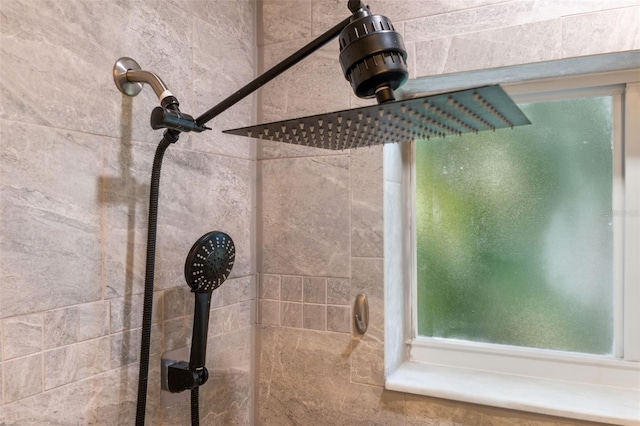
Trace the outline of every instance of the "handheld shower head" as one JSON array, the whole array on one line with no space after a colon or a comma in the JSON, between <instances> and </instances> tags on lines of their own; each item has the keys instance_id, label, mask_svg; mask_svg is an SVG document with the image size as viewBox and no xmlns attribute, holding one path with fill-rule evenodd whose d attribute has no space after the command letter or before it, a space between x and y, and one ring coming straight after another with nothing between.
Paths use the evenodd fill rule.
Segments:
<instances>
[{"instance_id":1,"label":"handheld shower head","mask_svg":"<svg viewBox=\"0 0 640 426\"><path fill-rule=\"evenodd\" d=\"M223 232L215 231L203 235L192 247L187 257L185 264L185 278L193 293L210 293L221 285L227 278L230 273L234 263L235 257L235 247L233 241L230 236Z\"/></svg>"},{"instance_id":2,"label":"handheld shower head","mask_svg":"<svg viewBox=\"0 0 640 426\"><path fill-rule=\"evenodd\" d=\"M393 92L408 80L407 53L401 36L394 28L389 18L381 15L373 15L361 0L350 0L348 6L353 13L350 23L343 29L339 36L340 51L339 60L345 77L351 84L356 96L363 98L369 98L375 96L379 104L396 100Z\"/></svg>"},{"instance_id":3,"label":"handheld shower head","mask_svg":"<svg viewBox=\"0 0 640 426\"><path fill-rule=\"evenodd\" d=\"M195 305L192 340L189 367L191 371L202 370L205 364L210 304L213 291L224 282L231 272L235 258L235 246L230 236L223 232L215 231L201 236L192 247L185 262L185 276L187 283L195 295ZM206 375L204 375L200 385L206 381Z\"/></svg>"}]
</instances>

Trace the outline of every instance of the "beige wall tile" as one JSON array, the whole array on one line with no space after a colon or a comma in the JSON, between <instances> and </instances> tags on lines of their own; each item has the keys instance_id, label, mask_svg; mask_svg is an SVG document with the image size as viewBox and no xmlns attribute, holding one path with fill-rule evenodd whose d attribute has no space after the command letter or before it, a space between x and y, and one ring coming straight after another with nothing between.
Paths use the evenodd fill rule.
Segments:
<instances>
[{"instance_id":1,"label":"beige wall tile","mask_svg":"<svg viewBox=\"0 0 640 426\"><path fill-rule=\"evenodd\" d=\"M303 281L302 277L292 276L281 276L281 300L285 301L295 301L299 302L303 300Z\"/></svg>"},{"instance_id":2,"label":"beige wall tile","mask_svg":"<svg viewBox=\"0 0 640 426\"><path fill-rule=\"evenodd\" d=\"M333 306L329 305L326 307L327 325L327 330L330 331L343 332L347 333L351 332L352 317L351 314L351 306Z\"/></svg>"},{"instance_id":3,"label":"beige wall tile","mask_svg":"<svg viewBox=\"0 0 640 426\"><path fill-rule=\"evenodd\" d=\"M281 302L281 326L286 327L303 328L303 303L297 303Z\"/></svg>"},{"instance_id":4,"label":"beige wall tile","mask_svg":"<svg viewBox=\"0 0 640 426\"><path fill-rule=\"evenodd\" d=\"M351 255L355 257L383 257L383 212L384 200L383 195L383 146L376 146L371 148L354 150L351 154L351 185L352 189L351 212Z\"/></svg>"},{"instance_id":5,"label":"beige wall tile","mask_svg":"<svg viewBox=\"0 0 640 426\"><path fill-rule=\"evenodd\" d=\"M101 170L101 137L13 122L1 121L0 136L4 146L0 154L0 230L3 236L0 246L2 253L0 260L0 316L7 317L98 300L101 296L100 261L100 214L98 178ZM50 288L55 282L55 292Z\"/></svg>"},{"instance_id":6,"label":"beige wall tile","mask_svg":"<svg viewBox=\"0 0 640 426\"><path fill-rule=\"evenodd\" d=\"M45 389L51 389L69 383L76 381L107 371L110 367L110 358L109 337L101 338L67 346L44 353L44 385Z\"/></svg>"},{"instance_id":7,"label":"beige wall tile","mask_svg":"<svg viewBox=\"0 0 640 426\"><path fill-rule=\"evenodd\" d=\"M349 275L349 160L344 156L330 156L264 161L262 167L262 189L263 193L262 218L262 272L295 275L344 277Z\"/></svg>"},{"instance_id":8,"label":"beige wall tile","mask_svg":"<svg viewBox=\"0 0 640 426\"><path fill-rule=\"evenodd\" d=\"M264 299L280 300L280 275L275 275L261 274L260 277L259 294L259 298Z\"/></svg>"},{"instance_id":9,"label":"beige wall tile","mask_svg":"<svg viewBox=\"0 0 640 426\"><path fill-rule=\"evenodd\" d=\"M310 304L305 303L303 306L303 326L305 329L322 330L326 330L326 324L327 320L326 315L326 305L322 305Z\"/></svg>"},{"instance_id":10,"label":"beige wall tile","mask_svg":"<svg viewBox=\"0 0 640 426\"><path fill-rule=\"evenodd\" d=\"M43 347L43 315L38 313L9 318L3 321L4 330L3 337L3 345L5 349L3 359L6 360L42 351Z\"/></svg>"},{"instance_id":11,"label":"beige wall tile","mask_svg":"<svg viewBox=\"0 0 640 426\"><path fill-rule=\"evenodd\" d=\"M268 300L264 300L260 299L258 302L258 323L266 325L280 325L280 302L276 301Z\"/></svg>"},{"instance_id":12,"label":"beige wall tile","mask_svg":"<svg viewBox=\"0 0 640 426\"><path fill-rule=\"evenodd\" d=\"M327 280L327 303L334 305L351 305L350 280L346 279L331 278Z\"/></svg>"},{"instance_id":13,"label":"beige wall tile","mask_svg":"<svg viewBox=\"0 0 640 426\"><path fill-rule=\"evenodd\" d=\"M303 301L307 303L326 304L327 283L327 279L323 278L303 277Z\"/></svg>"},{"instance_id":14,"label":"beige wall tile","mask_svg":"<svg viewBox=\"0 0 640 426\"><path fill-rule=\"evenodd\" d=\"M4 388L5 402L7 403L28 397L42 391L43 387L42 364L42 354L41 353L6 361L4 363Z\"/></svg>"},{"instance_id":15,"label":"beige wall tile","mask_svg":"<svg viewBox=\"0 0 640 426\"><path fill-rule=\"evenodd\" d=\"M262 0L263 33L264 43L271 44L289 40L296 40L311 36L311 0Z\"/></svg>"},{"instance_id":16,"label":"beige wall tile","mask_svg":"<svg viewBox=\"0 0 640 426\"><path fill-rule=\"evenodd\" d=\"M562 19L562 57L573 57L620 51L640 49L640 27L637 23L640 19L640 7L629 7L627 8L617 9L581 15L571 16Z\"/></svg>"}]
</instances>

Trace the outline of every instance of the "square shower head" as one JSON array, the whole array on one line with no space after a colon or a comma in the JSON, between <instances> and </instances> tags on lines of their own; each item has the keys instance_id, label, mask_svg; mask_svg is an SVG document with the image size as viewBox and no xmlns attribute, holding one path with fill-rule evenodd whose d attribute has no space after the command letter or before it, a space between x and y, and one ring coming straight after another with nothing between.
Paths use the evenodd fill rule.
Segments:
<instances>
[{"instance_id":1,"label":"square shower head","mask_svg":"<svg viewBox=\"0 0 640 426\"><path fill-rule=\"evenodd\" d=\"M340 150L390 143L406 142L415 140L489 130L531 124L527 118L500 86L489 86L479 88L409 99L364 107L228 130L223 133L327 149Z\"/></svg>"}]
</instances>

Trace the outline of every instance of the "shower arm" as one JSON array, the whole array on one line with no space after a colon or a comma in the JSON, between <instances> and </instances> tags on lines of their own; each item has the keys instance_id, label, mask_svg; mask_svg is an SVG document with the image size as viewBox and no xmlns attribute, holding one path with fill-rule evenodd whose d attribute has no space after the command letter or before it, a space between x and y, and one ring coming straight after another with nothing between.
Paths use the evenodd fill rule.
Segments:
<instances>
[{"instance_id":1,"label":"shower arm","mask_svg":"<svg viewBox=\"0 0 640 426\"><path fill-rule=\"evenodd\" d=\"M215 117L246 97L308 56L319 49L338 36L343 29L351 22L352 17L350 16L321 35L276 65L271 68L249 83L201 115L195 121L198 126L202 126ZM349 1L349 9L354 13L360 8L365 7L363 2L359 1Z\"/></svg>"}]
</instances>

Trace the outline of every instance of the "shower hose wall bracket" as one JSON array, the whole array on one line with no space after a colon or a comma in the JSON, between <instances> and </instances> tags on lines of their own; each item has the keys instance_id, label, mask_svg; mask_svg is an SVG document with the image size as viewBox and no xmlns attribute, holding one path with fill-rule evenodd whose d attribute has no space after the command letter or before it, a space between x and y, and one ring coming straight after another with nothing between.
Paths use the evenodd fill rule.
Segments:
<instances>
[{"instance_id":1,"label":"shower hose wall bracket","mask_svg":"<svg viewBox=\"0 0 640 426\"><path fill-rule=\"evenodd\" d=\"M170 365L169 364L167 373L168 389L171 393L178 393L198 387L206 383L208 379L208 371L205 366L194 371L189 368L189 362L181 361Z\"/></svg>"}]
</instances>

